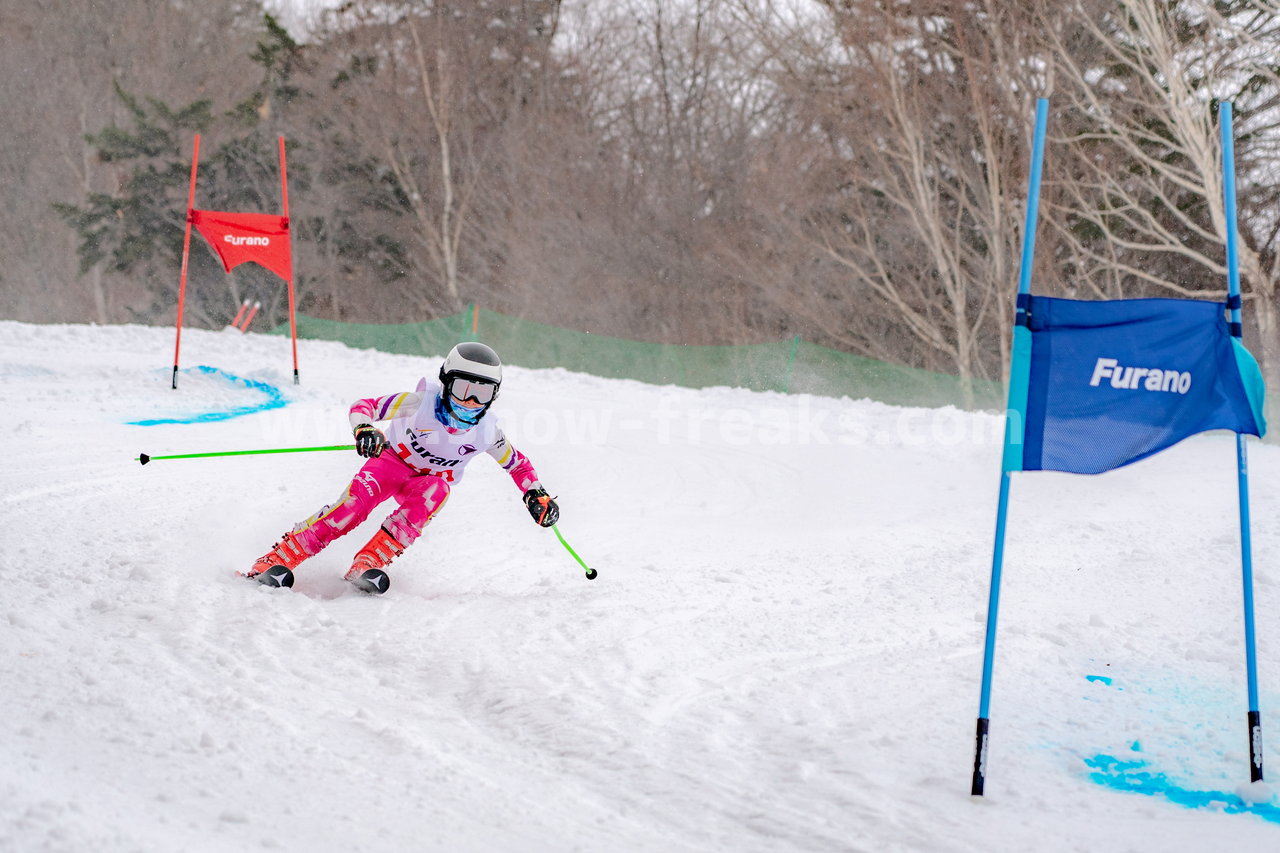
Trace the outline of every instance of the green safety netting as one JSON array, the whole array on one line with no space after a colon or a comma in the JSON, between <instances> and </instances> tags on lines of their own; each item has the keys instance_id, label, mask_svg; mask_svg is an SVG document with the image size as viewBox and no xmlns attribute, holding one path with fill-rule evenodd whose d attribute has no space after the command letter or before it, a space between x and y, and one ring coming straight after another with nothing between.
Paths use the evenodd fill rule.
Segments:
<instances>
[{"instance_id":1,"label":"green safety netting","mask_svg":"<svg viewBox=\"0 0 1280 853\"><path fill-rule=\"evenodd\" d=\"M452 316L413 324L357 324L297 316L299 338L340 341L352 347L419 356L443 356L457 341L481 340L500 353L505 363L530 368L560 367L599 376L697 388L719 386L877 400L888 404L915 406L954 406L993 409L1005 407L1001 383L983 380L972 381L972 402L967 404L961 381L955 376L890 364L794 339L777 343L725 346L655 344L581 332L528 321L484 309L471 309ZM271 333L289 335L288 323L275 328Z\"/></svg>"}]
</instances>

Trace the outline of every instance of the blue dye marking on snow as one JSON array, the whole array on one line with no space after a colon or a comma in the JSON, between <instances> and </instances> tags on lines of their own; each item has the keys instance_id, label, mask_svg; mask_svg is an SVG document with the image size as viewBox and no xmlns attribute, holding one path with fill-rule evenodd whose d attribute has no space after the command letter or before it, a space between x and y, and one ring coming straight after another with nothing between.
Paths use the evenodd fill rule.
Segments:
<instances>
[{"instance_id":1,"label":"blue dye marking on snow","mask_svg":"<svg viewBox=\"0 0 1280 853\"><path fill-rule=\"evenodd\" d=\"M1148 770L1146 761L1124 761L1109 755L1100 754L1084 761L1093 771L1088 775L1091 781L1115 790L1164 798L1174 804L1193 809L1210 809L1229 814L1245 813L1252 814L1270 822L1280 823L1280 807L1271 802L1247 803L1234 793L1219 791L1195 791L1182 788L1171 782L1165 774Z\"/></svg>"},{"instance_id":2,"label":"blue dye marking on snow","mask_svg":"<svg viewBox=\"0 0 1280 853\"><path fill-rule=\"evenodd\" d=\"M1111 685L1113 681L1111 677L1096 675L1085 675L1086 679L1091 682L1101 683L1107 686Z\"/></svg>"},{"instance_id":3,"label":"blue dye marking on snow","mask_svg":"<svg viewBox=\"0 0 1280 853\"><path fill-rule=\"evenodd\" d=\"M203 423L220 421L286 406L288 402L278 388L270 384L233 375L214 367L201 365L181 372L188 373L193 371L222 378L234 385L239 385L249 390L259 392L265 395L265 400L255 404L239 406L229 409L176 418L160 418L126 422L130 425L149 426L168 424L180 424Z\"/></svg>"}]
</instances>

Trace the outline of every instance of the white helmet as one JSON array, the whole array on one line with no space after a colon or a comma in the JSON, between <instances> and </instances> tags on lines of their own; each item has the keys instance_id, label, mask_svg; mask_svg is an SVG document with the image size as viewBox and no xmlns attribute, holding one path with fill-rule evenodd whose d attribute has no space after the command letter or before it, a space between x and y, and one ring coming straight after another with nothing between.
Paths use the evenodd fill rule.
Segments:
<instances>
[{"instance_id":1,"label":"white helmet","mask_svg":"<svg viewBox=\"0 0 1280 853\"><path fill-rule=\"evenodd\" d=\"M498 395L502 373L500 360L494 350L486 345L476 342L465 342L454 346L445 359L440 370L439 378L443 388L440 404L444 411L465 426L474 426L482 418Z\"/></svg>"}]
</instances>

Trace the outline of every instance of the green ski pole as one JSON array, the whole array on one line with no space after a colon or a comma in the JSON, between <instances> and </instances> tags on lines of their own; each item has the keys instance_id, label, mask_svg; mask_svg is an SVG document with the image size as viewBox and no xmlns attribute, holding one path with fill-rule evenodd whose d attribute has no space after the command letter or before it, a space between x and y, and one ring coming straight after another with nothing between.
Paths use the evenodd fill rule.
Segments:
<instances>
[{"instance_id":1,"label":"green ski pole","mask_svg":"<svg viewBox=\"0 0 1280 853\"><path fill-rule=\"evenodd\" d=\"M560 542L569 553L578 563L584 569L587 579L592 580L597 577L597 573L595 569L589 567L578 555L566 541L556 525L552 525L551 529L554 531Z\"/></svg>"},{"instance_id":2,"label":"green ski pole","mask_svg":"<svg viewBox=\"0 0 1280 853\"><path fill-rule=\"evenodd\" d=\"M343 445L304 447L214 452L153 456L143 453L136 458L143 466L151 461L162 460L251 455L303 452L351 450L355 448L354 444Z\"/></svg>"}]
</instances>

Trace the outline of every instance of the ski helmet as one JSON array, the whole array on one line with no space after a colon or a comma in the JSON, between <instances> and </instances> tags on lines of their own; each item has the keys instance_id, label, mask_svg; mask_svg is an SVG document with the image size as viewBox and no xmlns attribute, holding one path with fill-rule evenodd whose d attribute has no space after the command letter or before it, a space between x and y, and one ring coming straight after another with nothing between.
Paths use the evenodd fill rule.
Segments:
<instances>
[{"instance_id":1,"label":"ski helmet","mask_svg":"<svg viewBox=\"0 0 1280 853\"><path fill-rule=\"evenodd\" d=\"M497 397L501 382L501 362L493 349L479 342L465 342L457 345L450 351L440 369L439 378L443 388L437 407L459 428L466 429L477 424Z\"/></svg>"}]
</instances>

